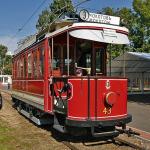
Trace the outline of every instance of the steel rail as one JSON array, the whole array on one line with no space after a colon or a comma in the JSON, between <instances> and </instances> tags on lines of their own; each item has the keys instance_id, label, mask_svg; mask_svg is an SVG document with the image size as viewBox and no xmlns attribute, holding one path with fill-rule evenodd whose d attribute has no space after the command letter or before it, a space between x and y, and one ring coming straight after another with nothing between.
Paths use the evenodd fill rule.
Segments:
<instances>
[{"instance_id":1,"label":"steel rail","mask_svg":"<svg viewBox=\"0 0 150 150\"><path fill-rule=\"evenodd\" d=\"M135 149L140 150L145 150L147 149L143 147L128 141L120 138L119 137L115 137L117 138L114 138L114 142L116 143L116 141L124 144Z\"/></svg>"}]
</instances>

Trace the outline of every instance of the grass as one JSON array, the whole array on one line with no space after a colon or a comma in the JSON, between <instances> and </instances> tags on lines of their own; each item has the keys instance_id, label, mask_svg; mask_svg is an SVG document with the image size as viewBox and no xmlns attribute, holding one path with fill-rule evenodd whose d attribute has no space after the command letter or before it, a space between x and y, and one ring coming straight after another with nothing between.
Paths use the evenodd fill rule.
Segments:
<instances>
[{"instance_id":1,"label":"grass","mask_svg":"<svg viewBox=\"0 0 150 150\"><path fill-rule=\"evenodd\" d=\"M11 150L9 149L15 150L16 148L12 146L12 141L13 143L14 138L10 133L12 130L12 128L8 127L8 126L4 121L0 120L0 150Z\"/></svg>"},{"instance_id":2,"label":"grass","mask_svg":"<svg viewBox=\"0 0 150 150\"><path fill-rule=\"evenodd\" d=\"M21 128L21 130L19 129L10 127L7 123L0 119L0 150L27 150L32 149L33 145L36 144L37 144L34 135L31 135L33 134L27 136L23 134L24 132Z\"/></svg>"},{"instance_id":3,"label":"grass","mask_svg":"<svg viewBox=\"0 0 150 150\"><path fill-rule=\"evenodd\" d=\"M8 126L8 124L0 119L0 150L19 150L26 149L24 150L30 149L30 145L28 143L24 143L22 139L24 138L19 136L18 137L18 133L17 130L13 128Z\"/></svg>"}]
</instances>

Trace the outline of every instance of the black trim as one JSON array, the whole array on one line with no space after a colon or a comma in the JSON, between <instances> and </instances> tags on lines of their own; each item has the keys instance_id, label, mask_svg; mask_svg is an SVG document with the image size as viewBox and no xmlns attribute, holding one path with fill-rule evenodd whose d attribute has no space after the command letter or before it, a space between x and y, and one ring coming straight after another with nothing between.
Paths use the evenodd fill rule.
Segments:
<instances>
[{"instance_id":1,"label":"black trim","mask_svg":"<svg viewBox=\"0 0 150 150\"><path fill-rule=\"evenodd\" d=\"M100 121L101 120L91 121L93 120L82 121L72 120L66 119L66 125L70 126L83 127L94 127L92 126L96 127L100 127L111 126L121 126L128 123L132 121L132 117L129 113L126 117L119 119L104 120Z\"/></svg>"},{"instance_id":2,"label":"black trim","mask_svg":"<svg viewBox=\"0 0 150 150\"><path fill-rule=\"evenodd\" d=\"M2 95L0 93L0 109L2 109L3 104Z\"/></svg>"},{"instance_id":3,"label":"black trim","mask_svg":"<svg viewBox=\"0 0 150 150\"><path fill-rule=\"evenodd\" d=\"M98 86L97 81L97 79L95 79L95 116L97 119L97 110L98 110L97 106L98 102L97 103L98 99L98 91L97 84Z\"/></svg>"}]
</instances>

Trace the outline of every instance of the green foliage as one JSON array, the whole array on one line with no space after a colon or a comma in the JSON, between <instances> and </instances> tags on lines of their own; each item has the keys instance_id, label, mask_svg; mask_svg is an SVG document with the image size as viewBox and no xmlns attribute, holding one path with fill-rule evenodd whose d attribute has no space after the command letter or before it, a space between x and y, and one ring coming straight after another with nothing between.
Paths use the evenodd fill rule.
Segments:
<instances>
[{"instance_id":1,"label":"green foliage","mask_svg":"<svg viewBox=\"0 0 150 150\"><path fill-rule=\"evenodd\" d=\"M107 8L102 8L102 11L98 13L100 13L113 16L113 15L117 15L115 14L115 10L114 9L110 7L105 7Z\"/></svg>"},{"instance_id":2,"label":"green foliage","mask_svg":"<svg viewBox=\"0 0 150 150\"><path fill-rule=\"evenodd\" d=\"M126 26L129 30L130 46L114 45L111 47L112 51L112 56L113 58L119 55L124 51L129 51L146 52L150 53L150 0L133 0L133 10L132 10L128 8L115 9L110 7L103 8L103 9L99 11L104 14L115 16L119 16L121 19L121 26ZM43 10L39 17L36 27L37 27L38 31L40 31L44 29L49 26L49 24L63 12L70 12L74 11L73 5L71 0L55 0L51 3L47 9ZM68 7L63 7L66 6ZM109 45L108 48L109 50Z\"/></svg>"},{"instance_id":3,"label":"green foliage","mask_svg":"<svg viewBox=\"0 0 150 150\"><path fill-rule=\"evenodd\" d=\"M145 24L149 27L150 27L150 0L134 0L133 3L133 7L139 18L140 18L141 22Z\"/></svg>"},{"instance_id":4,"label":"green foliage","mask_svg":"<svg viewBox=\"0 0 150 150\"><path fill-rule=\"evenodd\" d=\"M136 22L136 33L134 34L135 44L135 49L138 51L142 52L146 52L150 53L150 1L148 0L134 0L133 2L133 6L136 16L137 21Z\"/></svg>"},{"instance_id":5,"label":"green foliage","mask_svg":"<svg viewBox=\"0 0 150 150\"><path fill-rule=\"evenodd\" d=\"M150 1L148 0L134 0L133 3L133 7L134 11L128 8L114 9L110 7L107 7L102 9L102 13L109 15L119 16L121 19L121 26L124 26L128 28L129 29L129 33L130 45L128 46L115 45L111 46L112 52L112 58L114 58L118 56L122 53L128 51L145 52L150 53L150 20ZM110 48L108 45L108 49Z\"/></svg>"},{"instance_id":6,"label":"green foliage","mask_svg":"<svg viewBox=\"0 0 150 150\"><path fill-rule=\"evenodd\" d=\"M11 67L12 61L12 57L13 56L7 55L6 54L8 50L8 48L6 46L2 45L0 45L0 73L3 74L11 74L12 66Z\"/></svg>"},{"instance_id":7,"label":"green foliage","mask_svg":"<svg viewBox=\"0 0 150 150\"><path fill-rule=\"evenodd\" d=\"M37 21L36 28L39 30L37 31L41 31L47 27L48 27L48 25L54 21L56 17L57 18L61 13L66 12L74 12L74 10L73 5L71 0L54 0L53 3L51 3L47 9L43 10L41 14L39 16L38 23Z\"/></svg>"},{"instance_id":8,"label":"green foliage","mask_svg":"<svg viewBox=\"0 0 150 150\"><path fill-rule=\"evenodd\" d=\"M6 55L4 63L4 71L3 69L4 74L11 75L12 73L12 56L8 55Z\"/></svg>"},{"instance_id":9,"label":"green foliage","mask_svg":"<svg viewBox=\"0 0 150 150\"><path fill-rule=\"evenodd\" d=\"M2 45L0 45L0 59L4 58L7 52L8 48L6 46Z\"/></svg>"}]
</instances>

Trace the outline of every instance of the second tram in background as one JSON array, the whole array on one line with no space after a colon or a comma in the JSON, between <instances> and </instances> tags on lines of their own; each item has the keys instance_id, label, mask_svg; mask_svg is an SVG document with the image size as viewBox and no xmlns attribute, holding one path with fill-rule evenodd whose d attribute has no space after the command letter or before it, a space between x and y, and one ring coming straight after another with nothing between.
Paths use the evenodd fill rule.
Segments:
<instances>
[{"instance_id":1,"label":"second tram in background","mask_svg":"<svg viewBox=\"0 0 150 150\"><path fill-rule=\"evenodd\" d=\"M90 133L94 136L98 137L111 136L117 136L120 134L116 129L117 126L122 127L124 130L127 123L131 122L132 118L127 112L127 78L112 77L108 77L106 73L106 58L107 46L109 43L114 44L129 44L128 35L128 29L119 26L119 18L111 16L90 13L83 9L80 13L80 18L72 18L69 16L63 18L71 18L57 22L51 27L50 33L41 34L31 37L28 42L21 46L16 53L13 59L13 66L12 99L16 108L23 114L39 125L48 124L52 123L54 128L60 132L67 133L77 134L77 135ZM99 23L101 22L106 24Z\"/></svg>"}]
</instances>

